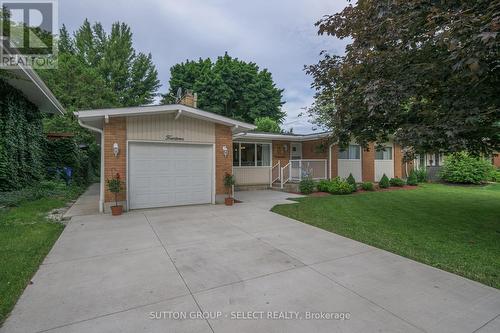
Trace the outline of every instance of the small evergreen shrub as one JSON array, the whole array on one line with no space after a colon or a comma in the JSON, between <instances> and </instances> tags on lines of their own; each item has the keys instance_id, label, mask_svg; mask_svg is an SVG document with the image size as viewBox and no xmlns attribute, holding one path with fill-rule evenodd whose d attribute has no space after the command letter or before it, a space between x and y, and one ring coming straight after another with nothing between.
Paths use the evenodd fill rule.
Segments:
<instances>
[{"instance_id":1,"label":"small evergreen shrub","mask_svg":"<svg viewBox=\"0 0 500 333\"><path fill-rule=\"evenodd\" d=\"M357 185L355 179L352 174L353 173L350 173L346 180L350 185L351 183L351 185L353 189L353 191L357 191Z\"/></svg>"},{"instance_id":2,"label":"small evergreen shrub","mask_svg":"<svg viewBox=\"0 0 500 333\"><path fill-rule=\"evenodd\" d=\"M418 180L416 175L414 171L412 171L407 179L407 185L415 186L418 185Z\"/></svg>"},{"instance_id":3,"label":"small evergreen shrub","mask_svg":"<svg viewBox=\"0 0 500 333\"><path fill-rule=\"evenodd\" d=\"M417 180L418 183L423 183L427 182L427 172L425 168L420 168L422 169L416 170L414 172L416 176Z\"/></svg>"},{"instance_id":4,"label":"small evergreen shrub","mask_svg":"<svg viewBox=\"0 0 500 333\"><path fill-rule=\"evenodd\" d=\"M299 184L299 189L300 193L305 194L307 195L312 193L314 191L315 185L312 179L308 178L301 180Z\"/></svg>"},{"instance_id":5,"label":"small evergreen shrub","mask_svg":"<svg viewBox=\"0 0 500 333\"><path fill-rule=\"evenodd\" d=\"M390 186L397 187L403 187L405 184L404 180L403 180L399 178L391 178L389 182L390 184Z\"/></svg>"},{"instance_id":6,"label":"small evergreen shrub","mask_svg":"<svg viewBox=\"0 0 500 333\"><path fill-rule=\"evenodd\" d=\"M368 191L373 191L375 190L374 185L372 182L363 182L361 186L363 190Z\"/></svg>"},{"instance_id":7,"label":"small evergreen shrub","mask_svg":"<svg viewBox=\"0 0 500 333\"><path fill-rule=\"evenodd\" d=\"M323 192L328 192L328 188L330 181L326 180L320 180L316 186L318 191Z\"/></svg>"},{"instance_id":8,"label":"small evergreen shrub","mask_svg":"<svg viewBox=\"0 0 500 333\"><path fill-rule=\"evenodd\" d=\"M382 188L389 188L390 186L389 178L388 178L384 173L380 181L379 182L379 187Z\"/></svg>"},{"instance_id":9,"label":"small evergreen shrub","mask_svg":"<svg viewBox=\"0 0 500 333\"><path fill-rule=\"evenodd\" d=\"M439 174L442 180L453 183L472 184L480 184L490 179L494 168L490 161L477 157L472 156L465 152L460 152L449 155L444 161L444 164Z\"/></svg>"}]
</instances>

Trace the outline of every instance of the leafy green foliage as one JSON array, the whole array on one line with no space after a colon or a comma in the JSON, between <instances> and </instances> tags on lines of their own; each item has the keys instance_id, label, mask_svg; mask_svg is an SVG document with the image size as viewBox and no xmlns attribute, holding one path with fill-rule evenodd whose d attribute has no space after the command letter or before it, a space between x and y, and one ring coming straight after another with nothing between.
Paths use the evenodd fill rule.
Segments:
<instances>
[{"instance_id":1,"label":"leafy green foliage","mask_svg":"<svg viewBox=\"0 0 500 333\"><path fill-rule=\"evenodd\" d=\"M323 57L317 64L307 67L307 73L314 77L313 87L317 90L316 101L310 111L317 124L331 129L334 133L334 139L345 145L353 139L365 146L370 142L386 142L391 135L403 146L412 147L419 151L438 151L455 152L465 150L476 153L487 153L500 150L500 95L497 90L500 85L500 29L498 24L499 0L451 1L431 1L410 0L406 1L360 1L350 4L339 13L325 16L317 24L320 33L351 41L347 47L345 55L339 56L323 53Z\"/></svg>"},{"instance_id":2,"label":"leafy green foliage","mask_svg":"<svg viewBox=\"0 0 500 333\"><path fill-rule=\"evenodd\" d=\"M328 180L320 180L317 184L316 186L318 191L323 192L328 192L328 188L330 181Z\"/></svg>"},{"instance_id":3,"label":"leafy green foliage","mask_svg":"<svg viewBox=\"0 0 500 333\"><path fill-rule=\"evenodd\" d=\"M307 195L312 193L314 191L315 187L314 181L313 180L309 178L304 178L306 179L302 179L299 184L299 189L300 193Z\"/></svg>"},{"instance_id":4,"label":"leafy green foliage","mask_svg":"<svg viewBox=\"0 0 500 333\"><path fill-rule=\"evenodd\" d=\"M0 207L11 207L18 206L24 202L29 201L34 201L46 197L56 197L68 193L72 193L71 191L81 192L81 187L77 186L67 186L65 182L54 180L44 180L33 184L32 186L26 186L19 190L4 192L0 192Z\"/></svg>"},{"instance_id":5,"label":"leafy green foliage","mask_svg":"<svg viewBox=\"0 0 500 333\"><path fill-rule=\"evenodd\" d=\"M191 90L198 94L198 107L202 109L236 119L252 123L258 118L268 117L280 123L286 115L281 109L283 90L276 87L271 74L266 68L262 70L253 62L248 63L230 56L226 53L214 62L210 59L189 60L183 63L177 64L170 69L171 75L169 82L169 91L163 96L162 103L175 103L176 92L179 88Z\"/></svg>"},{"instance_id":6,"label":"leafy green foliage","mask_svg":"<svg viewBox=\"0 0 500 333\"><path fill-rule=\"evenodd\" d=\"M405 184L404 180L403 180L399 178L391 178L389 182L390 186L397 187L403 187Z\"/></svg>"},{"instance_id":7,"label":"leafy green foliage","mask_svg":"<svg viewBox=\"0 0 500 333\"><path fill-rule=\"evenodd\" d=\"M380 178L379 184L378 184L380 188L389 188L390 186L390 182L388 177L384 174L383 175L381 179Z\"/></svg>"},{"instance_id":8,"label":"leafy green foliage","mask_svg":"<svg viewBox=\"0 0 500 333\"><path fill-rule=\"evenodd\" d=\"M15 190L27 185L34 181L41 180L44 174L43 161L45 139L42 130L42 117L37 107L27 100L18 90L13 88L0 78L0 95L2 98L0 101L0 191Z\"/></svg>"},{"instance_id":9,"label":"leafy green foliage","mask_svg":"<svg viewBox=\"0 0 500 333\"><path fill-rule=\"evenodd\" d=\"M412 171L408 177L406 183L408 184L406 185L414 186L418 185L418 179L416 174L415 171Z\"/></svg>"},{"instance_id":10,"label":"leafy green foliage","mask_svg":"<svg viewBox=\"0 0 500 333\"><path fill-rule=\"evenodd\" d=\"M340 177L337 177L331 180L323 180L318 183L317 187L319 191L323 192L327 192L333 194L350 194L354 192L355 191L353 187L353 185L346 181L341 179Z\"/></svg>"},{"instance_id":11,"label":"leafy green foliage","mask_svg":"<svg viewBox=\"0 0 500 333\"><path fill-rule=\"evenodd\" d=\"M368 191L373 191L375 190L374 185L372 182L363 182L361 186L363 190Z\"/></svg>"},{"instance_id":12,"label":"leafy green foliage","mask_svg":"<svg viewBox=\"0 0 500 333\"><path fill-rule=\"evenodd\" d=\"M106 180L107 186L109 191L114 194L115 198L115 203L117 207L118 205L118 194L122 192L123 187L123 183L118 174L116 176Z\"/></svg>"},{"instance_id":13,"label":"leafy green foliage","mask_svg":"<svg viewBox=\"0 0 500 333\"><path fill-rule=\"evenodd\" d=\"M490 180L494 182L499 182L500 184L500 169L497 169L493 171L491 175L491 179Z\"/></svg>"},{"instance_id":14,"label":"leafy green foliage","mask_svg":"<svg viewBox=\"0 0 500 333\"><path fill-rule=\"evenodd\" d=\"M351 183L351 185L353 189L353 191L357 191L357 185L355 179L352 174L351 172L348 177L347 176L346 180L350 185Z\"/></svg>"},{"instance_id":15,"label":"leafy green foliage","mask_svg":"<svg viewBox=\"0 0 500 333\"><path fill-rule=\"evenodd\" d=\"M283 132L279 125L279 123L275 120L269 117L263 117L255 119L254 124L257 126L256 131L274 133L281 133Z\"/></svg>"},{"instance_id":16,"label":"leafy green foliage","mask_svg":"<svg viewBox=\"0 0 500 333\"><path fill-rule=\"evenodd\" d=\"M117 22L113 24L109 35L100 23L91 24L86 19L80 28L75 32L74 37L70 36L65 26L61 29L59 42L60 52L58 61L59 69L40 71L41 75L54 93L65 107L71 110L109 107L134 106L149 104L153 102L160 84L157 71L153 63L151 54L137 53L133 47L132 34L130 27L124 23Z\"/></svg>"},{"instance_id":17,"label":"leafy green foliage","mask_svg":"<svg viewBox=\"0 0 500 333\"><path fill-rule=\"evenodd\" d=\"M465 152L461 152L448 155L444 161L444 164L440 171L440 177L447 182L469 184L479 184L489 180L494 169L490 161L480 158L472 156Z\"/></svg>"},{"instance_id":18,"label":"leafy green foliage","mask_svg":"<svg viewBox=\"0 0 500 333\"><path fill-rule=\"evenodd\" d=\"M414 171L415 174L419 183L423 183L427 182L427 172L425 168L421 168L419 169Z\"/></svg>"}]
</instances>

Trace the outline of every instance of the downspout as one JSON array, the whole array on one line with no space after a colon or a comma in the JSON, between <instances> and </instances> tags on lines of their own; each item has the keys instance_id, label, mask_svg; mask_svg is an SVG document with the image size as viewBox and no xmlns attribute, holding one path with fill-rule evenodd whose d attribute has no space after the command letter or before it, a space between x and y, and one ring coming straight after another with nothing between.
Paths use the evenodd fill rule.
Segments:
<instances>
[{"instance_id":1,"label":"downspout","mask_svg":"<svg viewBox=\"0 0 500 333\"><path fill-rule=\"evenodd\" d=\"M87 125L82 122L80 118L78 118L78 121L79 125L91 131L99 133L101 138L101 148L100 146L101 152L100 174L100 185L99 206L99 212L102 213L104 212L104 141L103 130L98 128Z\"/></svg>"},{"instance_id":2,"label":"downspout","mask_svg":"<svg viewBox=\"0 0 500 333\"><path fill-rule=\"evenodd\" d=\"M332 143L329 147L329 157L328 161L329 165L329 178L327 179L331 179L333 178L332 175L332 148L334 144Z\"/></svg>"}]
</instances>

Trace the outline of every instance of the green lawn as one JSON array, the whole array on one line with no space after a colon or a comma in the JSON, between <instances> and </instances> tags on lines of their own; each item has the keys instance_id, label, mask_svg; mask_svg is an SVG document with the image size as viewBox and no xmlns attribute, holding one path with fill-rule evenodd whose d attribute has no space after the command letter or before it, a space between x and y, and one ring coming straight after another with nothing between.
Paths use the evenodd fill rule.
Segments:
<instances>
[{"instance_id":1,"label":"green lawn","mask_svg":"<svg viewBox=\"0 0 500 333\"><path fill-rule=\"evenodd\" d=\"M57 195L36 200L23 202L16 207L0 209L0 324L3 322L14 306L17 300L62 231L64 225L46 220L46 214L53 209L63 207L69 199L75 198L82 192L82 188L71 188L66 191Z\"/></svg>"},{"instance_id":2,"label":"green lawn","mask_svg":"<svg viewBox=\"0 0 500 333\"><path fill-rule=\"evenodd\" d=\"M500 288L500 183L483 187L450 186L437 184L423 184L417 190L363 193L344 196L312 197L296 199L298 204L275 206L273 211L309 224L362 242L480 282L496 288Z\"/></svg>"}]
</instances>

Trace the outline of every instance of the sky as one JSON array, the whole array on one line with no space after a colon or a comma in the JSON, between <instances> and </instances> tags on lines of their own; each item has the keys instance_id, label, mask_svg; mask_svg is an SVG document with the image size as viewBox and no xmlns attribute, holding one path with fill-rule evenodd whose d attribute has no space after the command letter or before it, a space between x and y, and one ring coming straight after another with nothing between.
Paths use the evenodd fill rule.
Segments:
<instances>
[{"instance_id":1,"label":"sky","mask_svg":"<svg viewBox=\"0 0 500 333\"><path fill-rule=\"evenodd\" d=\"M315 64L320 58L319 54L323 49L336 54L343 54L347 42L331 37L317 35L317 29L313 24L323 16L340 11L346 6L347 0L156 0L59 0L59 25L65 24L70 32L75 31L87 17L91 23L100 21L108 31L113 22L120 21L128 24L134 34L134 46L137 51L152 54L162 86L158 92L165 93L168 89L169 71L170 67L182 61L209 57L213 59L227 51L229 55L250 62L255 62L261 68L267 68L273 75L274 81L279 88L284 89L284 99L286 103L283 108L287 115L282 127L286 129L293 128L295 133L308 133L322 130L312 125L306 115L300 116L313 101L314 91L310 87L312 80L303 70L304 65Z\"/></svg>"}]
</instances>

